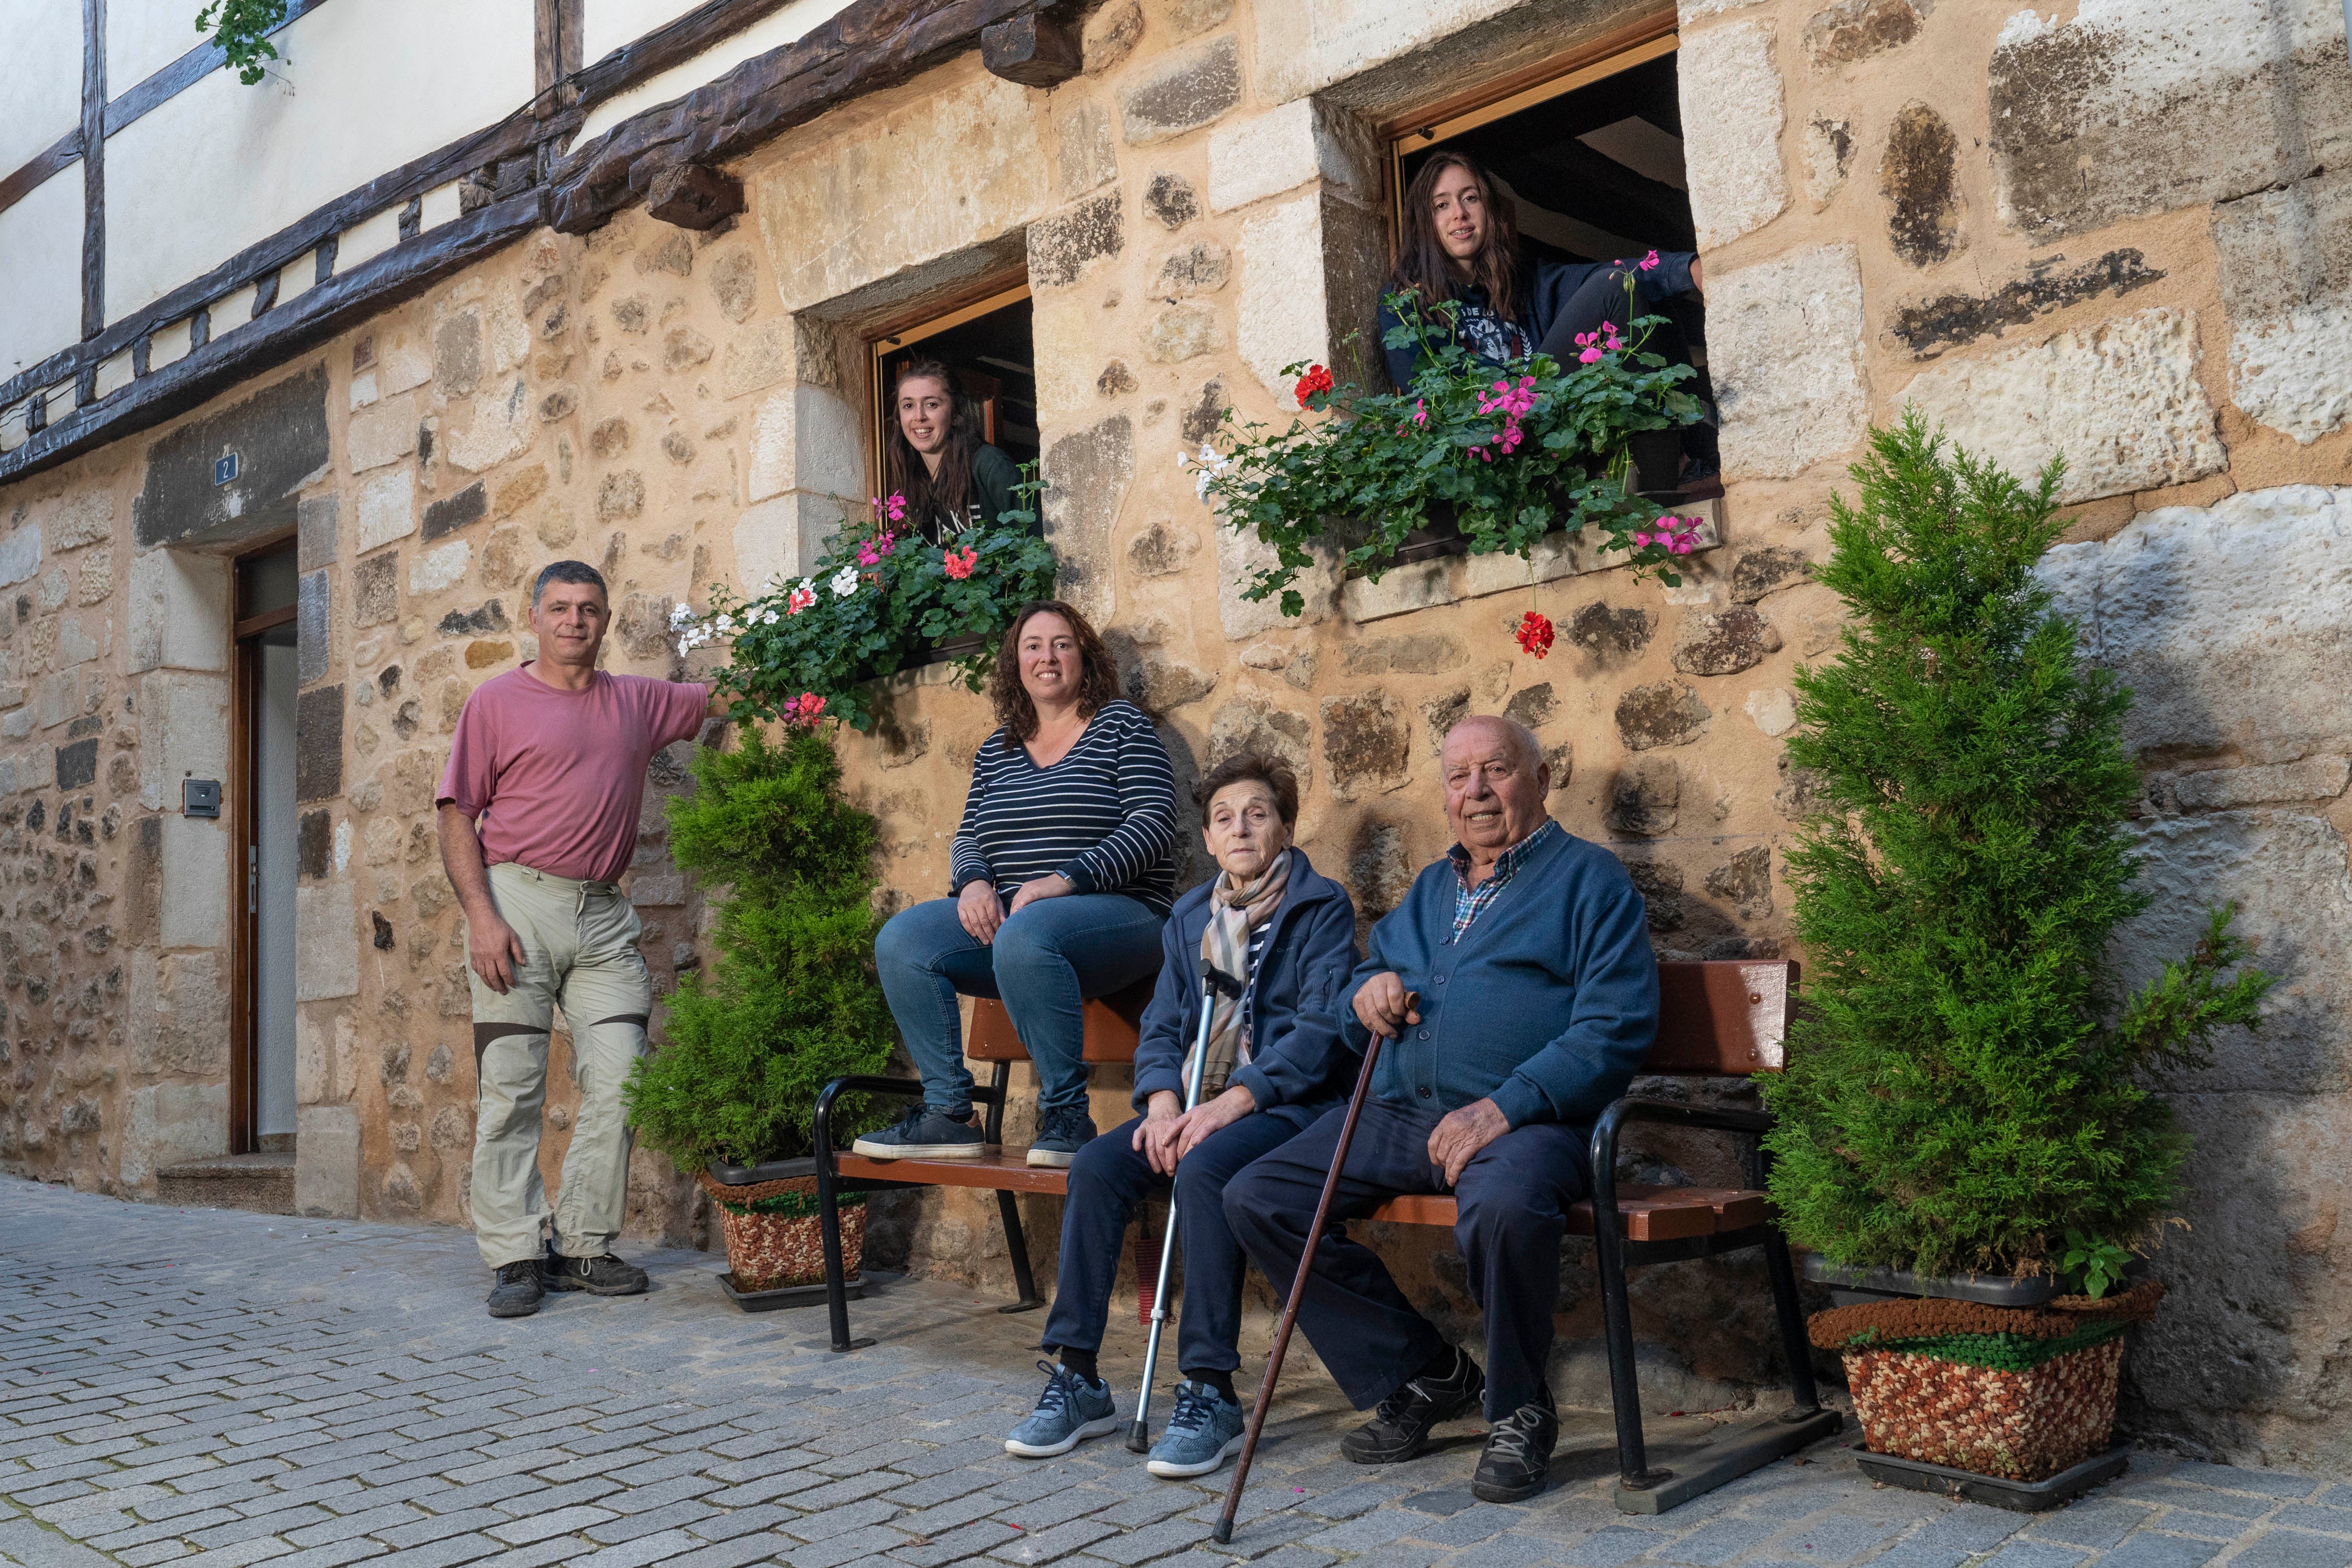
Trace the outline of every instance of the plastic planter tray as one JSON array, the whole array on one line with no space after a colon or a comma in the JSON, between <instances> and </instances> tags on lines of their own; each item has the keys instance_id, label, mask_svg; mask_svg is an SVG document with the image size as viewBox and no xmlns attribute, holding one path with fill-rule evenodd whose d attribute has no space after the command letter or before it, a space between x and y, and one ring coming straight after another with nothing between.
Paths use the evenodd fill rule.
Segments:
<instances>
[{"instance_id":1,"label":"plastic planter tray","mask_svg":"<svg viewBox=\"0 0 2352 1568\"><path fill-rule=\"evenodd\" d=\"M1873 1481L1957 1498L2021 1512L2037 1512L2057 1508L2121 1474L2126 1468L2134 1446L2126 1441L2043 1480L2030 1483L1989 1476L1909 1458L1855 1450L1859 1469Z\"/></svg>"},{"instance_id":2,"label":"plastic planter tray","mask_svg":"<svg viewBox=\"0 0 2352 1568\"><path fill-rule=\"evenodd\" d=\"M2042 1306L2064 1292L2057 1282L2046 1276L2021 1279L2004 1276L1968 1273L1948 1276L1925 1276L1890 1268L1861 1268L1835 1265L1818 1254L1809 1253L1802 1256L1801 1269L1805 1279L1838 1289L1872 1294L1958 1300L2000 1307L2026 1309Z\"/></svg>"},{"instance_id":3,"label":"plastic planter tray","mask_svg":"<svg viewBox=\"0 0 2352 1568\"><path fill-rule=\"evenodd\" d=\"M826 1286L824 1281L750 1292L738 1289L731 1271L723 1271L716 1277L723 1294L743 1312L760 1312L792 1308L824 1305L826 1301ZM862 1271L846 1280L846 1300L862 1300L866 1279Z\"/></svg>"},{"instance_id":4,"label":"plastic planter tray","mask_svg":"<svg viewBox=\"0 0 2352 1568\"><path fill-rule=\"evenodd\" d=\"M742 1186L772 1181L812 1178L815 1175L815 1162L813 1156L772 1161L747 1166L737 1166L716 1160L709 1163L708 1168L712 1179L723 1185Z\"/></svg>"}]
</instances>

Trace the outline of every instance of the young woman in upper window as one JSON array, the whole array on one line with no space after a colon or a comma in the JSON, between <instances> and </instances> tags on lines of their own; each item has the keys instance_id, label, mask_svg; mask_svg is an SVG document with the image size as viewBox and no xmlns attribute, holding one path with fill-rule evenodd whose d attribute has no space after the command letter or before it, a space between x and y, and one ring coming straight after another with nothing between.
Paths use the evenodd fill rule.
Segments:
<instances>
[{"instance_id":1,"label":"young woman in upper window","mask_svg":"<svg viewBox=\"0 0 2352 1568\"><path fill-rule=\"evenodd\" d=\"M1521 253L1515 205L1483 168L1459 152L1441 151L1430 158L1414 176L1404 199L1402 230L1386 292L1412 291L1428 305L1456 300L1455 332L1460 343L1479 358L1497 364L1541 351L1561 364L1572 364L1575 335L1595 331L1604 320L1623 325L1628 313L1648 314L1651 307L1675 294L1701 291L1700 258L1693 252L1659 252L1658 265L1644 270L1629 261L1607 265L1528 262ZM1422 355L1416 345L1384 349L1391 379L1401 389L1409 387ZM1382 336L1401 321L1384 303L1378 317ZM1630 276L1640 302L1639 312L1628 312L1626 285Z\"/></svg>"},{"instance_id":2,"label":"young woman in upper window","mask_svg":"<svg viewBox=\"0 0 2352 1568\"><path fill-rule=\"evenodd\" d=\"M918 360L901 371L896 385L894 415L885 449L885 492L905 497L908 518L928 543L940 544L949 536L995 521L1013 506L1019 470L1006 453L982 440L969 405L956 395L954 372L941 361Z\"/></svg>"}]
</instances>

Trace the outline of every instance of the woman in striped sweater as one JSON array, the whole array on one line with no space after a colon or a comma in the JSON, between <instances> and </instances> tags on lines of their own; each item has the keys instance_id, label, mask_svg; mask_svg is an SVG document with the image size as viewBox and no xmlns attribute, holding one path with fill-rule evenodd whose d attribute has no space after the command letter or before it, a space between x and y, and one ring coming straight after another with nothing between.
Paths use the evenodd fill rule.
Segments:
<instances>
[{"instance_id":1,"label":"woman in striped sweater","mask_svg":"<svg viewBox=\"0 0 2352 1568\"><path fill-rule=\"evenodd\" d=\"M984 1137L971 1112L972 1079L963 1062L958 994L1000 997L1029 1053L1040 1084L1038 1130L1027 1163L1065 1168L1094 1135L1082 1050L1082 1000L1122 991L1159 968L1160 931L1175 895L1176 798L1171 763L1147 715L1116 695L1115 672L1099 637L1074 607L1057 601L1024 605L1006 635L994 668L991 692L1001 725L978 750L965 812L951 849L951 897L915 905L887 922L877 942L877 964L891 1010L925 1086L924 1100L889 1128L856 1142L855 1152L875 1158L978 1157Z\"/></svg>"}]
</instances>

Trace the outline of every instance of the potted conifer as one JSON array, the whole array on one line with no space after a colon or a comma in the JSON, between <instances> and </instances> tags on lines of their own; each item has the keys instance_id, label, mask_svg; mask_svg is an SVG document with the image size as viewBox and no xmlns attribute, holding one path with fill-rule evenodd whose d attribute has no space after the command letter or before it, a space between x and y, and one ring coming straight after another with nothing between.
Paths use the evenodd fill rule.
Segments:
<instances>
[{"instance_id":1,"label":"potted conifer","mask_svg":"<svg viewBox=\"0 0 2352 1568\"><path fill-rule=\"evenodd\" d=\"M2128 819L2141 781L2119 734L2131 695L2108 672L2082 663L2074 623L2055 612L2034 565L2059 533L2055 460L2032 487L1943 443L1915 409L1853 468L1860 503L1833 502L1831 557L1819 574L1850 610L1839 659L1797 675L1800 724L1787 759L1817 778L1819 809L1786 858L1811 973L1784 1072L1759 1079L1777 1125L1768 1137L1772 1199L1812 1279L1872 1296L1813 1318L1813 1343L1842 1352L1877 1478L2019 1506L2049 1506L2122 1468L2110 1441L2125 1325L2155 1311L2161 1284L2127 1282L2174 1205L2188 1143L2158 1087L2165 1072L2206 1059L2221 1030L2253 1026L2270 978L2249 965L2229 907L2210 910L2201 942L2128 995L2118 976L2117 930L2147 907Z\"/></svg>"},{"instance_id":2,"label":"potted conifer","mask_svg":"<svg viewBox=\"0 0 2352 1568\"><path fill-rule=\"evenodd\" d=\"M667 805L673 858L721 894L711 937L717 958L705 973L687 975L671 999L661 1046L636 1067L627 1098L641 1139L698 1179L719 1210L731 1267L720 1284L747 1310L824 1299L810 1123L818 1092L836 1076L881 1072L896 1037L873 966L875 820L841 795L839 764L829 740L815 731L822 705L813 698L774 742L750 724L738 728L736 745L698 747L692 763L697 790ZM861 1261L865 1213L860 1194L843 1200L845 1268L856 1283ZM881 1120L873 1107L844 1102L835 1124L862 1131Z\"/></svg>"}]
</instances>

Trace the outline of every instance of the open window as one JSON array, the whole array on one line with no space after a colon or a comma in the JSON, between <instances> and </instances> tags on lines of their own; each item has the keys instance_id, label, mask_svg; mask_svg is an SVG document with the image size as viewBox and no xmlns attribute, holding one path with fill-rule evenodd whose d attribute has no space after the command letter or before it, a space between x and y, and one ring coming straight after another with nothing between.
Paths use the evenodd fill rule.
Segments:
<instances>
[{"instance_id":1,"label":"open window","mask_svg":"<svg viewBox=\"0 0 2352 1568\"><path fill-rule=\"evenodd\" d=\"M1637 258L1652 248L1673 251L1696 247L1684 156L1673 15L1665 12L1654 22L1591 49L1498 79L1390 123L1391 222L1402 228L1403 194L1428 157L1443 147L1465 153L1486 169L1515 201L1524 246L1531 259L1594 264ZM1655 310L1670 322L1652 346L1691 362L1699 373L1692 390L1712 402L1706 369L1705 312L1697 296L1683 294ZM1695 499L1717 493L1715 429L1706 424L1691 427L1685 437L1685 494Z\"/></svg>"},{"instance_id":2,"label":"open window","mask_svg":"<svg viewBox=\"0 0 2352 1568\"><path fill-rule=\"evenodd\" d=\"M897 416L897 387L901 373L921 360L943 362L956 374L958 397L984 443L1001 449L1016 466L1036 462L1040 452L1030 291L1025 284L994 287L978 298L874 337L868 345L873 438L870 459L878 494L887 470L884 456Z\"/></svg>"}]
</instances>

